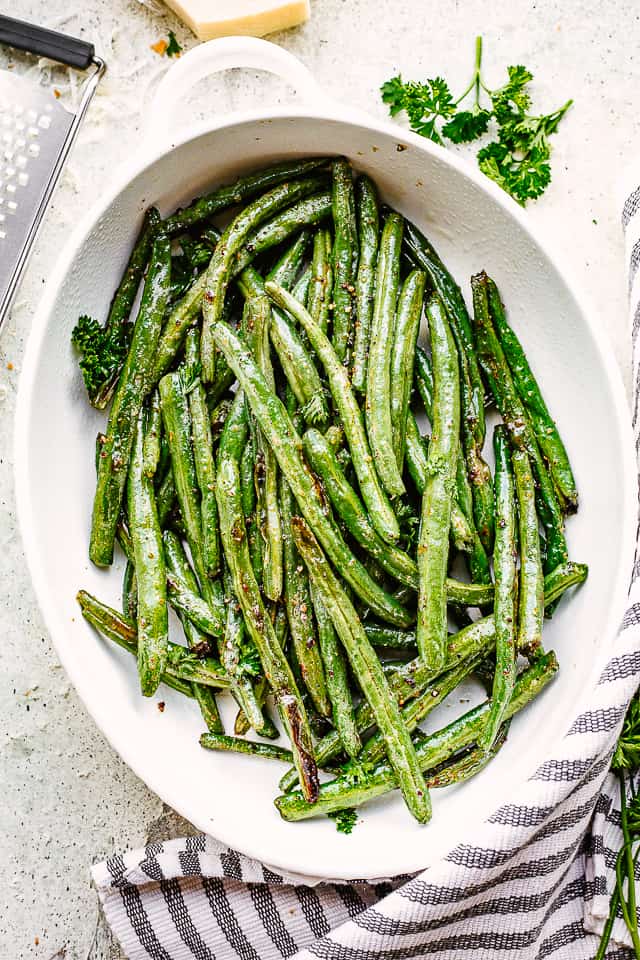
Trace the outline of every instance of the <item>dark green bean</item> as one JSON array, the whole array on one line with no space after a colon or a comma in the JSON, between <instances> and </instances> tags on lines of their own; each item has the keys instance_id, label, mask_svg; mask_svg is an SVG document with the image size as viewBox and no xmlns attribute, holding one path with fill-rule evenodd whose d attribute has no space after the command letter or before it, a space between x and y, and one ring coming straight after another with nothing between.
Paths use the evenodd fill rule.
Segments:
<instances>
[{"instance_id":1,"label":"dark green bean","mask_svg":"<svg viewBox=\"0 0 640 960\"><path fill-rule=\"evenodd\" d=\"M172 531L164 531L163 536L164 553L167 570L169 599L177 611L189 649L198 651L209 644L208 638L200 631L199 626L190 619L188 613L176 603L169 586L172 582L179 585L183 593L190 593L197 599L198 584L178 537ZM215 733L224 733L224 729L214 692L207 685L194 684L193 692L208 730ZM220 653L220 643L217 649ZM208 612L205 604L204 608Z\"/></svg>"},{"instance_id":2,"label":"dark green bean","mask_svg":"<svg viewBox=\"0 0 640 960\"><path fill-rule=\"evenodd\" d=\"M122 592L122 608L125 615L135 623L137 619L137 584L135 574L135 566L132 560L127 560L123 577Z\"/></svg>"},{"instance_id":3,"label":"dark green bean","mask_svg":"<svg viewBox=\"0 0 640 960\"><path fill-rule=\"evenodd\" d=\"M246 522L248 548L254 573L258 582L262 583L263 568L262 545L256 508L257 501L255 485L255 437L250 434L247 439L240 461L240 475L242 507Z\"/></svg>"},{"instance_id":4,"label":"dark green bean","mask_svg":"<svg viewBox=\"0 0 640 960\"><path fill-rule=\"evenodd\" d=\"M374 302L375 272L378 248L379 224L378 197L375 185L369 177L363 175L356 180L355 197L359 238L359 260L356 281L356 312L355 335L352 365L352 383L354 390L362 394L366 392L368 358Z\"/></svg>"},{"instance_id":5,"label":"dark green bean","mask_svg":"<svg viewBox=\"0 0 640 960\"><path fill-rule=\"evenodd\" d=\"M541 643L544 608L544 579L542 567L538 519L535 506L535 486L530 465L526 451L518 448L513 449L512 459L518 508L518 522L520 554L520 579L518 595L518 613L517 646L519 651L529 656L536 655Z\"/></svg>"},{"instance_id":6,"label":"dark green bean","mask_svg":"<svg viewBox=\"0 0 640 960\"><path fill-rule=\"evenodd\" d=\"M170 604L178 613L186 617L201 631L210 636L221 637L223 630L222 622L217 614L212 614L210 607L200 595L197 585L195 589L187 587L183 577L178 577L171 568L167 576L167 593ZM175 536L171 530L164 530L164 536Z\"/></svg>"},{"instance_id":7,"label":"dark green bean","mask_svg":"<svg viewBox=\"0 0 640 960\"><path fill-rule=\"evenodd\" d=\"M431 816L430 800L410 737L377 655L369 642L349 597L331 569L312 532L301 517L293 517L292 528L297 547L307 567L312 584L333 623L363 694L370 706L377 725L384 739L389 761L396 775L406 804L418 822L426 822Z\"/></svg>"},{"instance_id":8,"label":"dark green bean","mask_svg":"<svg viewBox=\"0 0 640 960\"><path fill-rule=\"evenodd\" d=\"M456 495L452 508L451 532L454 545L457 549L469 555L469 565L474 582L490 583L489 561L475 526L472 493L462 449L459 449L456 467ZM414 379L428 419L432 419L433 377L430 362L425 352L418 345L415 356L415 374ZM420 480L422 473L426 479L426 471L420 470L423 458L419 457L416 445L415 429L410 411L407 423L407 465L417 488L421 493ZM426 466L426 453L424 459Z\"/></svg>"},{"instance_id":9,"label":"dark green bean","mask_svg":"<svg viewBox=\"0 0 640 960\"><path fill-rule=\"evenodd\" d=\"M224 579L226 598L226 608L225 629L220 654L222 665L232 679L232 688L247 723L247 729L252 728L261 735L270 737L278 735L268 717L263 714L262 706L254 686L253 670L247 670L246 658L251 664L257 653L254 644L247 635L240 608L233 591L233 580L229 571L225 566Z\"/></svg>"},{"instance_id":10,"label":"dark green bean","mask_svg":"<svg viewBox=\"0 0 640 960\"><path fill-rule=\"evenodd\" d=\"M291 289L303 263L311 238L310 230L303 229L296 237L292 243L284 252L270 270L266 278L278 283L286 289Z\"/></svg>"},{"instance_id":11,"label":"dark green bean","mask_svg":"<svg viewBox=\"0 0 640 960\"><path fill-rule=\"evenodd\" d=\"M321 222L331 216L331 193L322 192L303 199L284 210L268 221L260 228L249 235L245 244L238 253L231 267L231 276L236 276L261 254L284 242L304 228Z\"/></svg>"},{"instance_id":12,"label":"dark green bean","mask_svg":"<svg viewBox=\"0 0 640 960\"><path fill-rule=\"evenodd\" d=\"M279 310L274 306L271 313L270 337L286 378L308 422L324 424L328 418L328 411L323 386L316 367L293 323ZM246 297L263 295L265 289L264 282L259 274L251 268L247 268L240 277L240 287Z\"/></svg>"},{"instance_id":13,"label":"dark green bean","mask_svg":"<svg viewBox=\"0 0 640 960\"><path fill-rule=\"evenodd\" d=\"M426 271L433 287L445 307L458 352L460 368L462 418L462 440L472 492L475 525L485 550L491 552L494 527L492 511L493 505L493 496L490 471L482 456L485 437L484 388L476 355L472 326L463 296L457 284L430 243L412 223L406 223L405 242L410 255L418 267Z\"/></svg>"},{"instance_id":14,"label":"dark green bean","mask_svg":"<svg viewBox=\"0 0 640 960\"><path fill-rule=\"evenodd\" d=\"M311 428L303 436L304 451L314 472L320 477L325 491L337 513L345 523L348 530L368 553L373 556L384 570L401 581L416 589L418 580L416 564L410 556L397 547L382 540L372 525L363 505L356 492L346 479L336 455L327 439L318 430Z\"/></svg>"},{"instance_id":15,"label":"dark green bean","mask_svg":"<svg viewBox=\"0 0 640 960\"><path fill-rule=\"evenodd\" d=\"M446 580L449 549L449 534L460 428L460 384L456 347L442 303L434 295L427 306L434 372L433 429L428 456L427 481L422 500L421 522L417 558L419 578L417 628L418 649L426 664L433 669L442 668L446 655L447 609Z\"/></svg>"},{"instance_id":16,"label":"dark green bean","mask_svg":"<svg viewBox=\"0 0 640 960\"><path fill-rule=\"evenodd\" d=\"M205 391L199 378L195 375L199 362L200 337L197 330L193 329L187 333L185 354L187 365L192 364L194 369L194 380L187 395L192 428L192 444L196 476L200 494L200 506L202 526L202 545L203 559L207 575L211 578L216 577L220 571L221 562L219 540L217 506L215 494L215 464L213 452L213 441Z\"/></svg>"},{"instance_id":17,"label":"dark green bean","mask_svg":"<svg viewBox=\"0 0 640 960\"><path fill-rule=\"evenodd\" d=\"M356 276L358 253L354 190L351 166L346 159L338 159L332 163L332 209L334 229L333 258L333 317L332 342L336 355L341 363L347 363L352 342L353 334L354 285Z\"/></svg>"},{"instance_id":18,"label":"dark green bean","mask_svg":"<svg viewBox=\"0 0 640 960\"><path fill-rule=\"evenodd\" d=\"M170 281L170 246L167 237L159 237L154 243L141 301L126 360L117 385L99 458L97 484L94 498L89 555L92 561L100 567L112 564L116 529L120 514L127 477L128 466L139 413L145 398L154 385L152 374L158 340L166 306Z\"/></svg>"},{"instance_id":19,"label":"dark green bean","mask_svg":"<svg viewBox=\"0 0 640 960\"><path fill-rule=\"evenodd\" d=\"M391 212L386 216L381 236L376 269L375 292L368 360L365 408L365 419L375 465L383 487L391 497L402 495L405 490L393 447L391 408L391 360L400 272L400 257L404 224L403 218L398 214Z\"/></svg>"},{"instance_id":20,"label":"dark green bean","mask_svg":"<svg viewBox=\"0 0 640 960\"><path fill-rule=\"evenodd\" d=\"M314 158L306 160L296 159L284 162L237 179L234 183L218 187L212 192L195 200L186 207L174 213L164 221L163 228L168 235L175 236L210 218L221 211L245 202L278 185L297 177L304 177L327 165L327 158Z\"/></svg>"},{"instance_id":21,"label":"dark green bean","mask_svg":"<svg viewBox=\"0 0 640 960\"><path fill-rule=\"evenodd\" d=\"M256 423L256 466L255 471L258 515L262 540L262 586L266 597L274 601L281 597L283 588L283 534L278 502L278 468L275 456L260 427ZM264 295L250 298L246 303L245 316L251 329L254 358L270 390L275 391L275 382L269 348L269 335L271 316L270 301Z\"/></svg>"},{"instance_id":22,"label":"dark green bean","mask_svg":"<svg viewBox=\"0 0 640 960\"><path fill-rule=\"evenodd\" d=\"M178 502L195 571L203 599L210 610L212 619L216 622L218 635L223 631L224 607L217 589L208 574L204 556L202 528L202 516L192 440L193 430L189 407L188 395L185 388L185 370L164 375L159 386L164 427L171 451L172 471Z\"/></svg>"},{"instance_id":23,"label":"dark green bean","mask_svg":"<svg viewBox=\"0 0 640 960\"><path fill-rule=\"evenodd\" d=\"M495 595L494 608L494 619L496 635L496 662L493 682L491 708L486 726L479 740L479 746L486 751L491 750L500 729L512 693L516 675L516 645L515 640L517 616L517 527L514 483L507 436L504 427L498 426L494 433L494 447L496 463L495 484L495 504L496 532L494 546Z\"/></svg>"},{"instance_id":24,"label":"dark green bean","mask_svg":"<svg viewBox=\"0 0 640 960\"><path fill-rule=\"evenodd\" d=\"M327 332L333 284L332 253L331 237L328 229L320 228L314 233L312 268L312 276L309 293L308 310L314 321L325 333ZM287 284L282 282L275 275L268 278L288 289Z\"/></svg>"},{"instance_id":25,"label":"dark green bean","mask_svg":"<svg viewBox=\"0 0 640 960\"><path fill-rule=\"evenodd\" d=\"M547 540L546 572L566 561L568 554L564 530L564 520L551 478L541 454L526 411L517 393L504 352L496 334L489 311L487 274L482 273L472 278L475 323L478 355L496 403L509 432L510 440L514 447L525 450L530 460L537 486L536 504Z\"/></svg>"},{"instance_id":26,"label":"dark green bean","mask_svg":"<svg viewBox=\"0 0 640 960\"><path fill-rule=\"evenodd\" d=\"M137 593L138 668L142 695L149 697L155 693L165 669L168 652L168 620L165 567L161 532L158 520L152 480L145 475L143 449L144 439L142 414L140 413L133 447L128 479L127 506L136 576Z\"/></svg>"},{"instance_id":27,"label":"dark green bean","mask_svg":"<svg viewBox=\"0 0 640 960\"><path fill-rule=\"evenodd\" d=\"M322 716L331 717L331 706L315 624L307 574L294 542L291 527L291 518L294 507L293 497L286 479L280 475L280 507L282 522L284 549L284 565L285 583L284 598L293 648L303 680L315 707Z\"/></svg>"},{"instance_id":28,"label":"dark green bean","mask_svg":"<svg viewBox=\"0 0 640 960\"><path fill-rule=\"evenodd\" d=\"M420 324L426 280L426 273L416 270L411 272L405 280L398 300L390 366L391 375L390 392L392 432L393 446L399 470L402 471L405 458L405 446L406 428L413 377L414 358Z\"/></svg>"},{"instance_id":29,"label":"dark green bean","mask_svg":"<svg viewBox=\"0 0 640 960\"><path fill-rule=\"evenodd\" d=\"M317 623L319 648L321 652L330 706L330 715L333 720L333 725L339 736L343 747L348 756L355 757L360 752L362 745L355 721L354 707L349 684L349 680L346 661L331 619L316 589L312 588L311 594Z\"/></svg>"},{"instance_id":30,"label":"dark green bean","mask_svg":"<svg viewBox=\"0 0 640 960\"><path fill-rule=\"evenodd\" d=\"M509 722L500 729L490 750L486 751L480 747L469 750L462 757L442 766L426 778L427 786L432 789L440 788L462 783L467 781L481 772L494 757L505 743Z\"/></svg>"},{"instance_id":31,"label":"dark green bean","mask_svg":"<svg viewBox=\"0 0 640 960\"><path fill-rule=\"evenodd\" d=\"M143 460L143 469L146 476L154 479L160 463L162 425L159 394L156 389L151 396L144 423Z\"/></svg>"},{"instance_id":32,"label":"dark green bean","mask_svg":"<svg viewBox=\"0 0 640 960\"><path fill-rule=\"evenodd\" d=\"M551 416L541 391L518 337L507 322L502 302L495 282L488 277L487 282L489 302L492 317L519 396L529 415L532 427L542 453L548 465L559 498L564 509L568 512L575 512L578 507L578 492L567 453L555 422Z\"/></svg>"},{"instance_id":33,"label":"dark green bean","mask_svg":"<svg viewBox=\"0 0 640 960\"><path fill-rule=\"evenodd\" d=\"M276 745L247 740L239 738L209 733L203 733L200 738L200 745L208 749L228 752L232 752L278 760L287 763L291 763L293 759L292 751Z\"/></svg>"},{"instance_id":34,"label":"dark green bean","mask_svg":"<svg viewBox=\"0 0 640 960\"><path fill-rule=\"evenodd\" d=\"M145 213L142 225L126 267L111 304L105 326L105 333L126 341L133 330L129 319L136 295L151 253L152 245L160 224L160 216L156 207L150 207ZM112 396L121 371L121 366L114 366L94 392L90 396L90 401L97 409L105 409Z\"/></svg>"}]
</instances>

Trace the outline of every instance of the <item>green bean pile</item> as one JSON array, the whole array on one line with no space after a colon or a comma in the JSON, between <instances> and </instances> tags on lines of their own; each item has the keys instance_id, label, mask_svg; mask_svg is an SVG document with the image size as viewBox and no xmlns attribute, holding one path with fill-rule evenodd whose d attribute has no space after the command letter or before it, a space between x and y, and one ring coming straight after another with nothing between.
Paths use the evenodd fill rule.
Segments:
<instances>
[{"instance_id":1,"label":"green bean pile","mask_svg":"<svg viewBox=\"0 0 640 960\"><path fill-rule=\"evenodd\" d=\"M216 190L163 220L151 209L113 301L103 340L126 345L118 370L104 358L104 377L92 380L92 400L98 408L112 400L106 430L99 437L89 557L100 567L112 564L116 541L126 557L121 613L81 590L77 597L84 616L101 634L136 656L142 694L151 697L162 682L196 701L206 726L202 747L252 754L287 763L275 804L283 819L296 820L358 806L398 787L410 812L421 824L431 818L430 788L465 781L480 771L504 743L510 719L546 687L559 668L554 653L543 648L542 627L566 590L585 581L587 567L569 560L564 530L565 516L577 509L578 495L567 453L518 338L508 323L496 284L483 272L471 278L472 316L460 289L429 241L399 213L380 205L375 184L343 159L318 158L279 164ZM424 734L419 724L472 675L486 688L487 699L433 734ZM495 475L486 461L485 407L494 405L502 420L493 433ZM238 708L232 735L223 728L217 698L227 690ZM169 606L181 620L184 642L169 640ZM289 744L275 745L282 728Z\"/></svg>"}]
</instances>

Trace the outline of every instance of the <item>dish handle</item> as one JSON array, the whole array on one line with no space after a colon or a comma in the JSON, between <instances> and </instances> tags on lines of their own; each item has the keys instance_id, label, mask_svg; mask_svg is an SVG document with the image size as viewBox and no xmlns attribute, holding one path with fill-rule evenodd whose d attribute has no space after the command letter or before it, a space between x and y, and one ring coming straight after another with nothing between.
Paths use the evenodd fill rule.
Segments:
<instances>
[{"instance_id":1,"label":"dish handle","mask_svg":"<svg viewBox=\"0 0 640 960\"><path fill-rule=\"evenodd\" d=\"M256 38L239 36L211 40L196 46L178 60L166 73L156 89L151 105L145 140L149 143L162 144L168 141L178 109L188 93L198 82L213 74L229 69L246 68L272 73L287 82L295 91L295 95L305 102L316 102L324 97L320 87L309 70L295 56L276 44Z\"/></svg>"}]
</instances>

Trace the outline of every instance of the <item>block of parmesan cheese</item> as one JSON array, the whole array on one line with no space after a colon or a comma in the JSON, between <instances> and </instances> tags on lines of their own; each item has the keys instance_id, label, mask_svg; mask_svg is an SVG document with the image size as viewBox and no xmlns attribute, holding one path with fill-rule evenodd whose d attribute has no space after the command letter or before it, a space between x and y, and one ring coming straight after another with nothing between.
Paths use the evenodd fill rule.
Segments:
<instances>
[{"instance_id":1,"label":"block of parmesan cheese","mask_svg":"<svg viewBox=\"0 0 640 960\"><path fill-rule=\"evenodd\" d=\"M165 0L175 12L193 31L200 40L207 40L226 36L241 35L260 37L270 33L299 25L309 19L310 13L309 0Z\"/></svg>"}]
</instances>

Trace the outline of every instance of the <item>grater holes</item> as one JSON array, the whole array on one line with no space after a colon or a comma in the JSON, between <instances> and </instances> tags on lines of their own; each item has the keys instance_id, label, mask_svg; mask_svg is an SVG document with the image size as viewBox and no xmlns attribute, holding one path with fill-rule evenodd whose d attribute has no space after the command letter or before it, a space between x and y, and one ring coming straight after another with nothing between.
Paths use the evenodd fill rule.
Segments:
<instances>
[{"instance_id":1,"label":"grater holes","mask_svg":"<svg viewBox=\"0 0 640 960\"><path fill-rule=\"evenodd\" d=\"M36 143L31 143L28 148L27 152L30 157L35 158L39 156L40 150L40 146Z\"/></svg>"},{"instance_id":2,"label":"grater holes","mask_svg":"<svg viewBox=\"0 0 640 960\"><path fill-rule=\"evenodd\" d=\"M38 128L34 126L30 126L26 132L28 139L34 139L39 136L39 132ZM24 124L23 127L24 129Z\"/></svg>"},{"instance_id":3,"label":"grater holes","mask_svg":"<svg viewBox=\"0 0 640 960\"><path fill-rule=\"evenodd\" d=\"M8 210L11 215L15 214L15 213L17 209L17 203L14 201L10 200L7 204L7 208Z\"/></svg>"},{"instance_id":4,"label":"grater holes","mask_svg":"<svg viewBox=\"0 0 640 960\"><path fill-rule=\"evenodd\" d=\"M45 114L39 117L38 124L39 127L46 130L50 127L51 123L51 117Z\"/></svg>"},{"instance_id":5,"label":"grater holes","mask_svg":"<svg viewBox=\"0 0 640 960\"><path fill-rule=\"evenodd\" d=\"M20 186L27 186L29 180L29 176L26 172L22 172L18 174L18 182Z\"/></svg>"}]
</instances>

